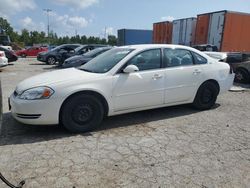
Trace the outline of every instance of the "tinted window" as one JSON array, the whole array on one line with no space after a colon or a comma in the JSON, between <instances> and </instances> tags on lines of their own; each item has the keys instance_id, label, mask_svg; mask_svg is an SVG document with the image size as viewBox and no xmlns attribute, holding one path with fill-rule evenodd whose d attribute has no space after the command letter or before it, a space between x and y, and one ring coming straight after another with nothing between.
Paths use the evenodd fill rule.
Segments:
<instances>
[{"instance_id":1,"label":"tinted window","mask_svg":"<svg viewBox=\"0 0 250 188\"><path fill-rule=\"evenodd\" d=\"M193 52L195 63L196 64L206 64L207 63L207 59L198 54L194 52Z\"/></svg>"},{"instance_id":2,"label":"tinted window","mask_svg":"<svg viewBox=\"0 0 250 188\"><path fill-rule=\"evenodd\" d=\"M165 67L171 67L182 66L193 65L193 58L191 54L188 50L180 49L164 49L164 61Z\"/></svg>"},{"instance_id":3,"label":"tinted window","mask_svg":"<svg viewBox=\"0 0 250 188\"><path fill-rule=\"evenodd\" d=\"M159 49L155 49L151 50L145 51L139 54L138 54L132 58L132 59L128 61L127 65L131 65L129 64L136 65L139 69L140 71L145 70L156 69L161 67L161 50Z\"/></svg>"}]
</instances>

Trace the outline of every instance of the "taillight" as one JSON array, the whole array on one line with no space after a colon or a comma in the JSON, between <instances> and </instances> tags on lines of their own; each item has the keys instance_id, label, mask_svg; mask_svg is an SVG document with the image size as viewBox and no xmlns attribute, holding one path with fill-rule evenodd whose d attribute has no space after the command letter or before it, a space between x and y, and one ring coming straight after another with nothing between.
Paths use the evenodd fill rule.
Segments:
<instances>
[{"instance_id":1,"label":"taillight","mask_svg":"<svg viewBox=\"0 0 250 188\"><path fill-rule=\"evenodd\" d=\"M3 53L4 52L0 53L0 57L4 57L6 55Z\"/></svg>"}]
</instances>

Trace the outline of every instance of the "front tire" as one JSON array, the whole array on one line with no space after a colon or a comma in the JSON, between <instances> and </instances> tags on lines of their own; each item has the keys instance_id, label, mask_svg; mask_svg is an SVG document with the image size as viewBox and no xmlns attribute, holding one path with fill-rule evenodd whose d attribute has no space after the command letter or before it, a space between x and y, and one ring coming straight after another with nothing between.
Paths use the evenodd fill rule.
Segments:
<instances>
[{"instance_id":1,"label":"front tire","mask_svg":"<svg viewBox=\"0 0 250 188\"><path fill-rule=\"evenodd\" d=\"M219 89L217 85L211 82L206 82L201 85L196 94L193 104L194 107L200 110L205 110L210 109L214 106L217 99L218 93L219 93Z\"/></svg>"},{"instance_id":2,"label":"front tire","mask_svg":"<svg viewBox=\"0 0 250 188\"><path fill-rule=\"evenodd\" d=\"M76 94L70 98L64 103L60 114L60 118L61 122L65 128L72 132L84 132L92 130L100 125L103 119L104 115L104 108L100 100L96 97L85 94Z\"/></svg>"},{"instance_id":3,"label":"front tire","mask_svg":"<svg viewBox=\"0 0 250 188\"><path fill-rule=\"evenodd\" d=\"M46 61L46 64L51 65L57 64L56 63L56 58L52 56L49 56Z\"/></svg>"}]
</instances>

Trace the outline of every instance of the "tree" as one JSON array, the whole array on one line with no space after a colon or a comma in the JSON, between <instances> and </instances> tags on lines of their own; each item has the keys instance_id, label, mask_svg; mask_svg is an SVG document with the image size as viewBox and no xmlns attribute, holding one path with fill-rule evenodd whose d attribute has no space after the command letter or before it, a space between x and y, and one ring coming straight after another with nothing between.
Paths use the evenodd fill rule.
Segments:
<instances>
[{"instance_id":1,"label":"tree","mask_svg":"<svg viewBox=\"0 0 250 188\"><path fill-rule=\"evenodd\" d=\"M117 45L117 40L116 36L112 35L109 35L108 38L108 44L113 46L116 45Z\"/></svg>"}]
</instances>

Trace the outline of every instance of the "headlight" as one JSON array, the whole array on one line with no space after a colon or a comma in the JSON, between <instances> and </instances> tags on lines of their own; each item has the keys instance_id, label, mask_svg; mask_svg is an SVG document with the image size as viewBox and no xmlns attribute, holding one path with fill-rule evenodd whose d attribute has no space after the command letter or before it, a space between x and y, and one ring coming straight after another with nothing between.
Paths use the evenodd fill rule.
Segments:
<instances>
[{"instance_id":1,"label":"headlight","mask_svg":"<svg viewBox=\"0 0 250 188\"><path fill-rule=\"evenodd\" d=\"M54 92L55 91L48 87L35 87L37 88L33 88L26 90L18 96L21 99L28 100L43 99L47 99L52 95L53 95Z\"/></svg>"}]
</instances>

